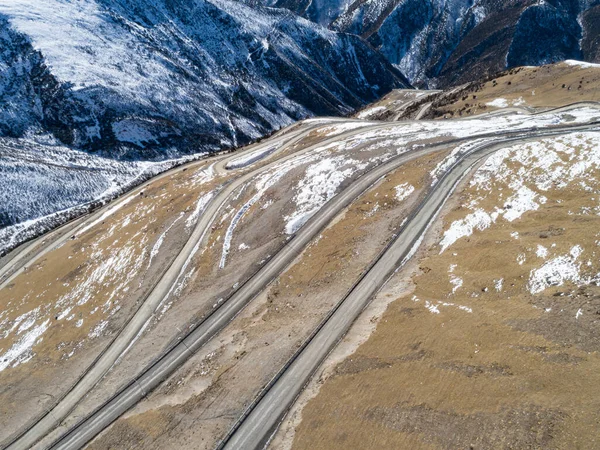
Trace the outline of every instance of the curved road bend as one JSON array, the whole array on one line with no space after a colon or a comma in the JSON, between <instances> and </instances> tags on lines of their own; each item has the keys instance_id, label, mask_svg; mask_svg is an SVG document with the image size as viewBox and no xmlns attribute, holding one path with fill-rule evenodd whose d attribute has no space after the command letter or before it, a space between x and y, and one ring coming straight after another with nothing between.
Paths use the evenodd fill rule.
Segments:
<instances>
[{"instance_id":1,"label":"curved road bend","mask_svg":"<svg viewBox=\"0 0 600 450\"><path fill-rule=\"evenodd\" d=\"M148 180L122 195L90 213L71 220L37 238L23 244L10 252L7 256L5 262L0 263L0 290L7 285L27 267L46 254L64 243L72 236L101 216L104 212L145 188L150 184L158 181L163 178L170 176L175 172L212 161L225 161L225 164L217 164L216 169L222 173L226 173L225 167L226 163L253 152L258 151L262 148L277 145L281 148L288 147L300 141L312 131L340 122L352 121L343 118L327 117L321 120L304 122L293 124L279 131L265 141L250 145L244 150L229 154L216 154L200 160L189 162L168 170Z\"/></svg>"},{"instance_id":2,"label":"curved road bend","mask_svg":"<svg viewBox=\"0 0 600 450\"><path fill-rule=\"evenodd\" d=\"M590 126L574 127L570 130L565 130L540 133L535 137L533 132L522 138L510 138L500 143L484 144L465 156L455 163L433 189L401 229L396 237L380 255L349 292L304 345L263 391L221 444L220 449L235 450L240 449L251 450L265 448L287 412L317 369L345 334L355 320L390 277L407 262L418 248L425 234L447 200L460 182L476 164L496 151L506 147L509 142L525 142L547 136L561 135L578 131L599 131L597 123L594 130Z\"/></svg>"},{"instance_id":3,"label":"curved road bend","mask_svg":"<svg viewBox=\"0 0 600 450\"><path fill-rule=\"evenodd\" d=\"M297 129L287 131L296 124L286 128L277 133L267 141L252 145L242 152L236 152L231 154L211 156L201 160L191 162L166 171L148 180L122 196L108 203L102 207L82 217L76 218L33 240L18 247L8 255L9 260L0 267L0 290L5 287L28 267L40 258L69 240L72 235L76 234L85 227L97 219L109 209L114 207L131 196L136 194L141 190L163 178L173 175L176 171L213 161L230 161L259 150L264 147L275 145L287 146L297 142L314 130L327 125L327 123L310 124L306 127L301 126ZM224 166L219 165L217 169L221 169L221 173L225 172ZM330 122L336 122L335 118Z\"/></svg>"},{"instance_id":4,"label":"curved road bend","mask_svg":"<svg viewBox=\"0 0 600 450\"><path fill-rule=\"evenodd\" d=\"M312 131L341 122L345 123L349 122L376 123L372 121L334 117L324 117L317 121L311 120L293 124L279 131L265 141L250 145L244 150L229 154L220 154L209 156L203 159L186 163L166 171L148 180L122 195L90 213L71 220L39 237L23 244L10 252L7 256L5 262L0 263L0 289L5 287L27 267L46 254L64 243L72 236L102 215L106 210L112 208L149 185L180 170L213 161L217 162L215 168L219 174L227 173L226 167L227 163L247 154L258 151L262 148L277 145L281 146L277 150L261 159L271 156L284 148L294 145L303 139Z\"/></svg>"},{"instance_id":5,"label":"curved road bend","mask_svg":"<svg viewBox=\"0 0 600 450\"><path fill-rule=\"evenodd\" d=\"M295 258L319 231L356 197L389 171L393 170L409 160L440 149L441 145L402 155L370 172L333 199L302 228L294 238L246 283L204 321L195 328L181 341L89 417L78 424L69 432L55 443L53 448L78 448L82 446L109 425L159 384L234 318L246 305L251 300ZM562 130L541 134L546 135L559 134ZM527 135L524 130L520 135L524 139ZM582 126L577 129L587 129Z\"/></svg>"},{"instance_id":6,"label":"curved road bend","mask_svg":"<svg viewBox=\"0 0 600 450\"><path fill-rule=\"evenodd\" d=\"M227 184L209 203L202 214L188 241L132 317L109 345L95 360L70 390L48 411L30 423L18 436L10 438L7 449L27 449L44 437L68 415L78 403L102 378L127 348L158 307L169 294L172 287L177 281L189 258L195 252L196 246L203 241L212 224L216 219L220 210L235 190L258 174L286 161L356 134L375 129L398 127L397 123L384 122L353 129L315 144L292 154L282 157L246 173ZM280 141L287 139L280 147L279 152L298 142L314 129L328 125L319 122L296 134L290 138L289 134L279 137ZM234 153L218 161L223 171L228 162L258 149L254 148L242 153ZM274 145L273 139L264 145Z\"/></svg>"}]
</instances>

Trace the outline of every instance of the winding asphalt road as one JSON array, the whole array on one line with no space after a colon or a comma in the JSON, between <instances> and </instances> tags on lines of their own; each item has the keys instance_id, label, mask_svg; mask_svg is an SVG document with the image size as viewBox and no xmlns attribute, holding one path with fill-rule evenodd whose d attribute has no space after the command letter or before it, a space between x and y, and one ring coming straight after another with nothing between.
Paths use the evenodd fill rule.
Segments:
<instances>
[{"instance_id":1,"label":"winding asphalt road","mask_svg":"<svg viewBox=\"0 0 600 450\"><path fill-rule=\"evenodd\" d=\"M51 431L70 413L86 394L98 383L127 349L157 309L169 295L183 273L188 263L189 259L203 242L220 211L234 191L257 175L282 163L353 135L371 130L398 127L397 123L381 123L356 121L367 125L344 132L301 150L272 161L235 179L224 187L211 201L203 212L188 241L132 317L109 345L83 374L74 386L61 397L54 407L25 427L17 437L11 439L6 449L28 449ZM216 173L221 174L227 172L226 167L228 163L264 147L279 145L277 154L299 142L316 129L328 126L337 122L349 122L345 119L326 118L326 121L318 121L311 123L305 128L274 137L260 146L219 158L214 167ZM55 248L70 237L69 233L48 246L35 257L38 258ZM78 227L75 233L89 222L87 221ZM101 213L94 213L92 221ZM7 279L14 279L15 274ZM14 273L21 273L22 269Z\"/></svg>"},{"instance_id":2,"label":"winding asphalt road","mask_svg":"<svg viewBox=\"0 0 600 450\"><path fill-rule=\"evenodd\" d=\"M23 268L29 266L43 256L64 243L71 236L98 218L109 208L135 194L148 185L173 174L174 172L210 161L217 161L215 168L217 173L225 173L227 164L243 156L260 150L265 147L273 146L275 138L279 143L280 147L277 151L291 146L298 142L311 132L319 128L342 122L365 122L357 119L332 117L327 117L317 120L309 120L306 128L293 129L297 124L292 125L280 131L265 142L249 146L246 150L230 155L222 155L212 156L202 160L189 163L167 171L149 180L123 196L88 215L74 220L28 243L24 244L10 253L0 264L0 290L10 283L18 275L23 272ZM587 106L598 107L598 102L578 102L572 104L544 111L534 112L518 107L511 107L462 118L454 120L469 120L495 116L506 115L510 113L522 113L532 116L554 112L567 111L575 107ZM430 96L440 91L431 91ZM407 105L415 102L411 101Z\"/></svg>"},{"instance_id":3,"label":"winding asphalt road","mask_svg":"<svg viewBox=\"0 0 600 450\"><path fill-rule=\"evenodd\" d=\"M381 166L369 173L333 199L333 201L302 228L287 245L262 267L258 273L242 286L226 301L203 322L144 374L126 387L119 397L103 407L103 413L81 428L85 429L85 440L89 439L106 427L107 416L112 422L149 392L161 383L174 369L182 364L196 351L204 345L220 331L281 272L295 259L320 231L357 197L385 174L401 166L402 164L431 152L440 150L442 146L412 153ZM80 444L69 444L65 447L61 445L57 448L75 448Z\"/></svg>"},{"instance_id":4,"label":"winding asphalt road","mask_svg":"<svg viewBox=\"0 0 600 450\"><path fill-rule=\"evenodd\" d=\"M306 127L299 126L297 130L293 129L297 124L288 127L277 133L265 143L249 146L246 150L232 154L211 156L201 160L188 163L166 171L148 180L122 196L89 214L71 221L33 240L22 245L13 251L5 258L5 262L0 267L0 290L5 287L24 271L24 268L30 266L49 252L54 250L104 214L108 210L116 207L128 198L137 194L147 186L186 168L194 167L212 161L217 161L216 169L221 174L226 172L225 166L227 162L272 145L289 145L291 139L295 142L299 141L312 131L328 124L324 122L319 124L310 124ZM218 164L221 160L224 164Z\"/></svg>"},{"instance_id":5,"label":"winding asphalt road","mask_svg":"<svg viewBox=\"0 0 600 450\"><path fill-rule=\"evenodd\" d=\"M370 172L332 200L265 266L227 301L183 340L93 415L74 429L57 443L57 448L78 448L98 433L162 381L227 324L253 298L294 259L321 229L358 196L384 175L408 161L433 151L438 151L440 146L434 146L396 158ZM390 128L399 124L383 123L349 131L267 164L236 179L225 187L207 207L188 242L137 312L119 335L72 390L45 416L14 441L8 448L28 448L45 435L77 405L80 400L102 377L112 366L170 291L178 279L188 259L203 240L208 229L233 191L259 173L285 161L328 144L371 129ZM278 137L281 141L280 151L296 143L314 129L329 124L321 122L317 125ZM221 159L217 162L222 171L229 161L240 158L241 152ZM253 147L243 153L256 152L258 147ZM262 145L277 145L271 140ZM237 432L229 442L234 442Z\"/></svg>"},{"instance_id":6,"label":"winding asphalt road","mask_svg":"<svg viewBox=\"0 0 600 450\"><path fill-rule=\"evenodd\" d=\"M49 252L54 250L104 214L108 210L116 207L130 197L136 195L150 184L170 176L179 171L215 161L215 171L218 175L227 173L226 165L230 162L249 154L259 151L266 147L280 146L273 154L293 145L303 139L312 131L341 122L346 123L350 121L365 122L357 120L334 117L326 117L319 120L311 120L301 123L294 124L281 130L263 142L251 145L242 151L237 151L232 154L218 154L199 160L187 163L166 171L142 183L120 197L95 210L89 214L76 218L37 238L25 243L13 250L5 257L0 259L0 290L5 287L24 271L24 267L29 267Z\"/></svg>"},{"instance_id":7,"label":"winding asphalt road","mask_svg":"<svg viewBox=\"0 0 600 450\"><path fill-rule=\"evenodd\" d=\"M77 425L56 443L53 448L79 448L95 436L157 386L226 325L272 280L277 276L332 219L358 196L384 175L410 160L438 150L440 146L423 149L400 156L370 172L333 199L299 231L293 239L253 277L239 289L210 316L160 359L89 417ZM227 445L231 448L252 448L252 436L248 442L246 428L265 430L265 426L258 419L258 426L252 425L252 417L266 418L261 412L256 416L253 409L234 434L228 440ZM589 126L572 126L545 132L536 131L513 133L513 137L505 138L504 142L523 140L532 135L539 137L554 135L576 130L588 130ZM418 230L422 230L416 220L423 220L428 224L432 219L430 203L424 203L418 211L425 211L410 221L411 226L402 230L402 242L406 242L407 237L406 233L416 230L417 234L422 235ZM445 199L450 192L447 187L452 180L452 175L459 177L465 174L455 166L437 186L428 199ZM387 278L388 269L382 282L380 273L378 278L365 278L368 288L377 290ZM258 403L257 408L264 404L275 404L287 411L286 403L276 396L274 403ZM346 330L336 325L334 329L341 333L333 341L333 346ZM324 356L328 353L328 345L313 343L324 352ZM361 290L360 298L365 302L372 296ZM277 424L280 419L280 414L275 413L273 417ZM343 317L347 314L336 312L335 317ZM284 384L283 391L289 393L290 389ZM283 160L279 160L262 168L267 168ZM316 367L310 366L307 371L311 373ZM312 147L316 148L327 144L319 143ZM461 160L461 164L469 161L468 157ZM350 316L348 326L354 319ZM269 388L268 395L275 391ZM264 441L264 432L259 443ZM477 153L479 159L485 156ZM333 335L329 334L328 340L332 339ZM288 157L297 157L297 153ZM397 268L397 257L394 262ZM337 135L336 140L343 137ZM205 217L213 216L205 213ZM342 305L351 303L344 301ZM394 250L395 256L399 250Z\"/></svg>"},{"instance_id":8,"label":"winding asphalt road","mask_svg":"<svg viewBox=\"0 0 600 450\"><path fill-rule=\"evenodd\" d=\"M352 324L389 278L409 260L419 247L425 234L456 187L478 162L512 142L524 142L542 137L561 135L578 131L600 131L597 123L594 128L587 126L542 133L530 133L521 138L515 137L504 140L499 143L489 143L481 145L455 163L448 171L399 231L396 237L380 255L349 292L274 379L265 388L222 442L218 449L235 450L241 449L250 450L265 448L288 411L312 376L325 359L350 328Z\"/></svg>"},{"instance_id":9,"label":"winding asphalt road","mask_svg":"<svg viewBox=\"0 0 600 450\"><path fill-rule=\"evenodd\" d=\"M106 373L123 353L170 291L173 285L177 280L189 256L193 254L196 246L203 238L209 229L219 210L234 190L266 168L270 167L283 160L277 160L270 164L252 171L235 180L217 195L203 213L186 244L133 316L118 335L96 359L75 385L60 399L54 407L42 416L37 418L16 437L12 439L6 449L28 449L56 426L77 404L85 395ZM17 266L0 285L0 290L23 272L26 267L56 248L100 217L109 208L102 208L83 220L78 222L45 244L41 244L33 255L29 254L34 243L27 245L10 262ZM222 174L227 172L225 168L228 162L239 158L267 146L280 145L279 151L295 144L315 129L328 125L328 122L320 122L273 137L266 143L251 147L243 152L238 152L225 156L216 157L215 172ZM147 182L116 202L111 203L109 207L113 207L138 192L149 183L173 174L171 170ZM207 159L192 164L206 163ZM289 159L297 153L282 159ZM9 272L5 265L4 272Z\"/></svg>"}]
</instances>

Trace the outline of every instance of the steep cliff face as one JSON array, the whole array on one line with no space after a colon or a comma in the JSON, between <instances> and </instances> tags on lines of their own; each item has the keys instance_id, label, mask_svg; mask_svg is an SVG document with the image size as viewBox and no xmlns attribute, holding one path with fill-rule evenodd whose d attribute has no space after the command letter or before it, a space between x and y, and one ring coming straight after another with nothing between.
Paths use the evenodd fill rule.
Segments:
<instances>
[{"instance_id":1,"label":"steep cliff face","mask_svg":"<svg viewBox=\"0 0 600 450\"><path fill-rule=\"evenodd\" d=\"M598 61L597 42L599 29L597 0L379 0L356 0L349 2L338 0L323 5L319 1L301 0L281 0L271 5L288 8L322 24L328 19L330 28L361 35L377 48L415 84L442 87L473 80L494 72L519 65L538 65L565 59L582 59Z\"/></svg>"},{"instance_id":2,"label":"steep cliff face","mask_svg":"<svg viewBox=\"0 0 600 450\"><path fill-rule=\"evenodd\" d=\"M431 84L445 86L456 85L502 71L508 67L507 60L519 18L522 12L522 6L515 3L511 6L507 6L500 12L492 13L481 19L472 29L465 33L454 49L448 55L446 60L437 73L432 74Z\"/></svg>"},{"instance_id":3,"label":"steep cliff face","mask_svg":"<svg viewBox=\"0 0 600 450\"><path fill-rule=\"evenodd\" d=\"M344 114L377 98L393 88L408 85L402 74L360 38L328 30L281 10L253 8L224 0L83 0L76 2L61 0L15 2L4 0L0 2L0 50L0 133L9 136L21 136L28 130L51 132L65 144L115 157L131 159L161 157L239 145L298 119L312 114Z\"/></svg>"},{"instance_id":4,"label":"steep cliff face","mask_svg":"<svg viewBox=\"0 0 600 450\"><path fill-rule=\"evenodd\" d=\"M560 1L551 2L519 1L501 5L492 1L479 4L485 14L481 15L479 21L465 33L439 70L432 72L433 84L446 86L471 81L508 68L526 65L540 65L567 59L583 59L580 43L582 30L579 21L582 10L576 2Z\"/></svg>"},{"instance_id":5,"label":"steep cliff face","mask_svg":"<svg viewBox=\"0 0 600 450\"><path fill-rule=\"evenodd\" d=\"M583 53L583 58L587 61L600 62L600 6L595 6L584 12L581 17L581 22L583 30L583 38L581 44L581 49Z\"/></svg>"}]
</instances>

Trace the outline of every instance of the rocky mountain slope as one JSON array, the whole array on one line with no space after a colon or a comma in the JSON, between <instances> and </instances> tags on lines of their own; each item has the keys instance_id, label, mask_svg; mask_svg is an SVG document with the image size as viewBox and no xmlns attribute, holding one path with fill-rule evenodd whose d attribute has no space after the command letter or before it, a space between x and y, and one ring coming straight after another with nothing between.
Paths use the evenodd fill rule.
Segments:
<instances>
[{"instance_id":1,"label":"rocky mountain slope","mask_svg":"<svg viewBox=\"0 0 600 450\"><path fill-rule=\"evenodd\" d=\"M337 115L347 113L396 87L408 85L402 75L379 54L357 37L329 31L284 11L257 9L224 0L85 0L74 2L64 0L20 1L1 0L0 8L0 134L17 138L28 132L50 132L64 144L86 150L100 151L106 156L133 159L158 158L240 145L308 115Z\"/></svg>"},{"instance_id":2,"label":"rocky mountain slope","mask_svg":"<svg viewBox=\"0 0 600 450\"><path fill-rule=\"evenodd\" d=\"M104 204L144 181L172 167L202 156L155 162L151 161L121 161L98 156L59 145L43 144L28 139L0 138L0 178L2 188L0 192L0 255L19 244L25 241Z\"/></svg>"},{"instance_id":3,"label":"rocky mountain slope","mask_svg":"<svg viewBox=\"0 0 600 450\"><path fill-rule=\"evenodd\" d=\"M0 180L6 187L0 196L0 247L10 247L49 225L73 216L75 207L111 197L165 167L138 161L160 161L240 146L309 115L344 115L409 82L383 56L358 37L328 30L282 10L252 8L225 0L44 0L0 0L0 138ZM36 219L52 214L45 225ZM11 229L4 228L35 220Z\"/></svg>"},{"instance_id":4,"label":"rocky mountain slope","mask_svg":"<svg viewBox=\"0 0 600 450\"><path fill-rule=\"evenodd\" d=\"M539 65L571 58L597 62L598 20L594 20L600 13L600 3L596 0L449 0L338 0L331 2L299 0L267 0L267 4L290 9L314 21L328 26L333 29L357 34L367 39L416 84L444 87L469 81L512 67L527 65Z\"/></svg>"}]
</instances>

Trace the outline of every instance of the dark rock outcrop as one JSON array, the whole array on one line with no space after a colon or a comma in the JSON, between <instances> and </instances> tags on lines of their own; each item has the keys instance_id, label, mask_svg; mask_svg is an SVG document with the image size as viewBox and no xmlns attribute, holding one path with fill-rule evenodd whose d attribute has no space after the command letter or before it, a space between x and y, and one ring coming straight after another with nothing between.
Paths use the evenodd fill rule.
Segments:
<instances>
[{"instance_id":1,"label":"dark rock outcrop","mask_svg":"<svg viewBox=\"0 0 600 450\"><path fill-rule=\"evenodd\" d=\"M566 59L581 59L593 62L598 61L598 39L600 28L598 0L359 0L322 2L318 0L266 0L271 6L284 7L321 23L327 21L331 29L352 33L362 36L377 48L415 84L432 87L445 87L479 79L491 73L521 65L539 65ZM321 8L321 13L314 11Z\"/></svg>"}]
</instances>

